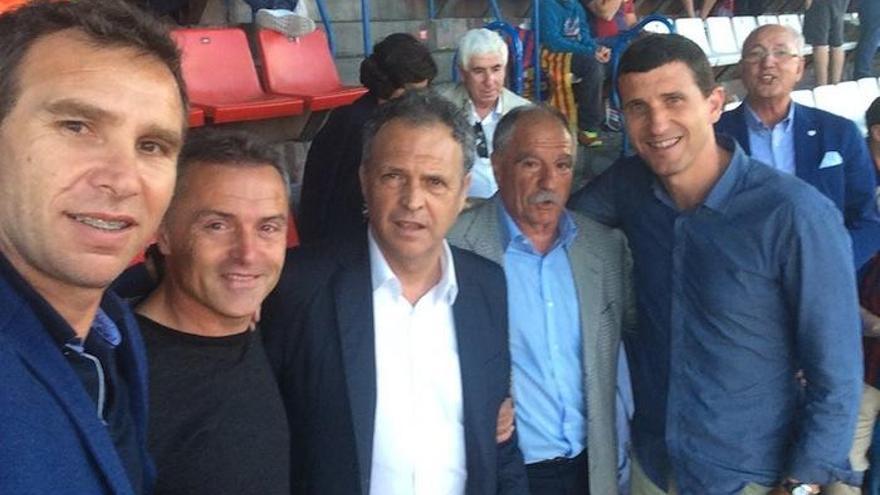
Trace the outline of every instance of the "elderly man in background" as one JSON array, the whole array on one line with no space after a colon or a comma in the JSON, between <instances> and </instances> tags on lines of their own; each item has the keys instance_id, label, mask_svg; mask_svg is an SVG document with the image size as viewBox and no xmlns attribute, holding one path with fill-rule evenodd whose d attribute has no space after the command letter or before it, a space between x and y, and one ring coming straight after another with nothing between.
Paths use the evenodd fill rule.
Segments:
<instances>
[{"instance_id":1,"label":"elderly man in background","mask_svg":"<svg viewBox=\"0 0 880 495\"><path fill-rule=\"evenodd\" d=\"M481 28L468 31L458 43L458 59L462 82L446 90L442 94L465 112L469 122L473 127L476 138L475 150L476 158L471 174L471 185L468 192L468 197L485 198L491 197L497 190L497 186L490 161L494 131L500 119L512 109L530 103L505 87L508 58L508 48L502 37L493 31Z\"/></svg>"},{"instance_id":2,"label":"elderly man in background","mask_svg":"<svg viewBox=\"0 0 880 495\"><path fill-rule=\"evenodd\" d=\"M462 214L449 236L450 242L503 265L508 283L509 314L513 386L518 434L532 493L546 495L588 494L611 495L618 493L615 418L617 360L622 328L633 326L634 302L631 296L629 251L622 233L565 209L571 189L577 144L563 116L551 107L528 105L510 111L497 126L492 160L500 191L491 200Z\"/></svg>"},{"instance_id":3,"label":"elderly man in background","mask_svg":"<svg viewBox=\"0 0 880 495\"><path fill-rule=\"evenodd\" d=\"M830 199L842 213L844 222L851 235L856 269L874 255L880 245L880 221L874 199L875 173L866 144L855 124L847 119L819 109L794 103L790 94L803 75L804 61L802 56L803 38L791 28L779 25L765 25L752 32L744 42L740 67L747 94L742 105L723 114L715 127L717 131L732 136L751 157L785 173L794 175L812 185Z\"/></svg>"}]
</instances>

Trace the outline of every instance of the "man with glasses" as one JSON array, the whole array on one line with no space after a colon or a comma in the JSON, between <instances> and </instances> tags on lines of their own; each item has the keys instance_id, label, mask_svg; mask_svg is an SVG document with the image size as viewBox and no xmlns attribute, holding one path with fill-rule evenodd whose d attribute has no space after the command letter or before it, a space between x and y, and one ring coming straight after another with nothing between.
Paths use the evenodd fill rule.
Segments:
<instances>
[{"instance_id":1,"label":"man with glasses","mask_svg":"<svg viewBox=\"0 0 880 495\"><path fill-rule=\"evenodd\" d=\"M880 228L873 192L875 176L866 145L854 123L844 118L821 110L792 102L791 92L804 74L804 61L800 54L804 40L795 30L779 25L765 25L752 32L744 43L740 65L743 80L747 93L744 103L735 109L723 114L716 126L716 131L732 135L752 157L786 173L793 174L811 184L833 201L843 214L845 224L852 237L856 268L866 261L877 251Z\"/></svg>"},{"instance_id":2,"label":"man with glasses","mask_svg":"<svg viewBox=\"0 0 880 495\"><path fill-rule=\"evenodd\" d=\"M471 185L468 191L468 197L485 198L491 197L498 189L489 158L492 151L492 142L495 129L502 116L514 108L527 104L530 102L505 88L505 77L507 72L508 48L503 39L493 31L482 28L468 31L461 39L458 46L459 68L462 79L461 83L444 92L443 95L464 111L475 132L476 158L471 174L472 178Z\"/></svg>"}]
</instances>

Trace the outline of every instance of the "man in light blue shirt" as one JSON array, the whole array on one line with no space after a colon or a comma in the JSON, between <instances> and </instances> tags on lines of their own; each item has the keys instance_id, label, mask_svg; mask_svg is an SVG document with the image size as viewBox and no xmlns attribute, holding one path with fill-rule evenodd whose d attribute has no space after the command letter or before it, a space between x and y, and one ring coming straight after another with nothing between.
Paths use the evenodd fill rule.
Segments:
<instances>
[{"instance_id":1,"label":"man in light blue shirt","mask_svg":"<svg viewBox=\"0 0 880 495\"><path fill-rule=\"evenodd\" d=\"M502 264L507 278L514 401L520 446L525 458L532 493L617 495L617 436L615 432L615 410L618 357L621 330L632 322L634 302L631 297L629 252L622 234L563 208L570 194L576 143L560 113L548 107L531 105L514 109L498 122L491 162L500 191L491 200L462 214L449 236L450 242Z\"/></svg>"}]
</instances>

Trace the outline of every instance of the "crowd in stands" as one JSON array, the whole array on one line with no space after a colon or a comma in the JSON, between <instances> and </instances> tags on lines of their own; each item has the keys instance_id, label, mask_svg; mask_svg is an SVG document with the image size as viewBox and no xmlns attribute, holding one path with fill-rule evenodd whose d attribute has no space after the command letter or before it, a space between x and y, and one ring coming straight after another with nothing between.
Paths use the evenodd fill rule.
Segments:
<instances>
[{"instance_id":1,"label":"crowd in stands","mask_svg":"<svg viewBox=\"0 0 880 495\"><path fill-rule=\"evenodd\" d=\"M287 249L293 211L290 170L274 145L249 129L211 125L188 131L189 99L179 47L160 15L179 14L181 2L143 1L103 0L0 2L0 407L0 494L293 494L780 495L880 493L880 238L880 96L865 110L866 138L853 120L793 100L807 69L804 43L810 44L817 84L843 79L842 22L847 0L808 0L803 32L777 23L758 26L742 42L738 73L745 91L740 105L725 112L727 97L703 48L681 34L645 34L614 55L613 38L637 22L633 0L545 0L539 3L544 59L556 58L575 104L532 102L507 88L511 54L504 36L486 28L469 29L457 42L458 83L434 90L437 66L426 44L406 32L390 34L359 65L365 95L331 111L309 146L297 214L301 247ZM580 155L598 152L611 128L605 102L612 56L618 57L617 91L630 150L580 189L574 179ZM247 1L256 27L302 38L316 29L301 0ZM862 0L854 76L874 77L874 56L880 43L880 8L871 0ZM760 14L763 1L682 1L687 16ZM149 244L144 262L130 263Z\"/></svg>"}]
</instances>

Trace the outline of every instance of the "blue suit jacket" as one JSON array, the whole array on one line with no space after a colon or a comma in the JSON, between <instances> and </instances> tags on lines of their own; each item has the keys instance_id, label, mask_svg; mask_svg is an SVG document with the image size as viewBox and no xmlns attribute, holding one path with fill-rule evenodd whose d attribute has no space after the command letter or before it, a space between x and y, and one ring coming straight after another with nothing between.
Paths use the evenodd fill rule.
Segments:
<instances>
[{"instance_id":1,"label":"blue suit jacket","mask_svg":"<svg viewBox=\"0 0 880 495\"><path fill-rule=\"evenodd\" d=\"M277 374L290 421L293 493L323 495L369 495L376 396L376 380L371 278L366 236L343 243L335 243L333 248L320 247L300 249L288 257L281 282L264 304L262 326L268 355ZM502 268L473 254L452 247L459 290L453 309L461 368L467 476L466 491L468 495L529 493L523 463L515 437L499 446L495 441L496 419L501 401L509 395L510 365L507 336L506 290Z\"/></svg>"},{"instance_id":2,"label":"blue suit jacket","mask_svg":"<svg viewBox=\"0 0 880 495\"><path fill-rule=\"evenodd\" d=\"M855 266L860 267L871 258L880 246L880 219L874 199L874 192L876 181L873 165L864 140L854 123L845 118L814 108L791 102L796 105L794 115L794 132L796 175L816 188L835 203L843 215L845 224L852 237ZM733 136L747 154L751 153L744 104L724 113L716 125L716 131ZM827 152L838 152L843 160L841 165L819 168Z\"/></svg>"},{"instance_id":3,"label":"blue suit jacket","mask_svg":"<svg viewBox=\"0 0 880 495\"><path fill-rule=\"evenodd\" d=\"M9 281L0 276L0 494L132 494L132 487L109 433L97 416L95 404L30 303ZM145 352L136 324L125 303L108 292L101 306L118 326L122 339L118 352L120 371L127 384L134 422L143 459L146 482L143 492L148 493L152 486L153 472L146 449L146 411L147 397Z\"/></svg>"}]
</instances>

